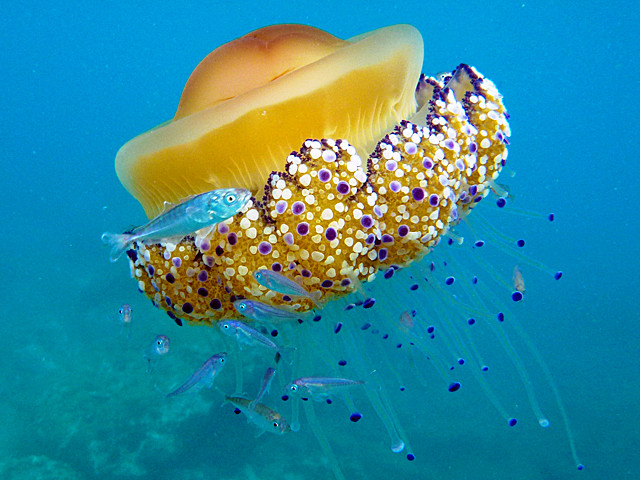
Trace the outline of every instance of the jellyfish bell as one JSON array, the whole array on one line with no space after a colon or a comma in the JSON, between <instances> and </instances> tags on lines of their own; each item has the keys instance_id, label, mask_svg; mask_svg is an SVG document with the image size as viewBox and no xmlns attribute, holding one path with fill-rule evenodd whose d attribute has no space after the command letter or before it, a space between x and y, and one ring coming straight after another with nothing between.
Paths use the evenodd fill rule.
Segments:
<instances>
[{"instance_id":1,"label":"jellyfish bell","mask_svg":"<svg viewBox=\"0 0 640 480\"><path fill-rule=\"evenodd\" d=\"M142 205L149 218L158 215L165 201L176 202L185 197L215 188L242 187L258 193L270 172L281 169L284 158L307 138L346 138L360 151L370 154L380 137L401 120L415 113L417 105L415 93L423 60L423 44L420 32L408 25L389 26L344 41L317 28L303 25L274 25L254 31L214 50L196 68L186 84L176 113L173 119L131 140L121 148L116 157L116 171L121 182Z\"/></svg>"}]
</instances>

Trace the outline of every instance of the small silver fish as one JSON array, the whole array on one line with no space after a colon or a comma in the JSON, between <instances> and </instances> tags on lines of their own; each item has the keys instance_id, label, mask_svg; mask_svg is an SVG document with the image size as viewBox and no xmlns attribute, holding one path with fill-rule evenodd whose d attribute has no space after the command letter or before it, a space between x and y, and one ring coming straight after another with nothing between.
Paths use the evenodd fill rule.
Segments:
<instances>
[{"instance_id":1,"label":"small silver fish","mask_svg":"<svg viewBox=\"0 0 640 480\"><path fill-rule=\"evenodd\" d=\"M144 357L148 362L147 368L147 372L150 373L153 371L154 365L157 359L162 356L168 353L170 349L170 340L167 336L163 335L157 335L154 339L149 348L148 354L145 354Z\"/></svg>"},{"instance_id":2,"label":"small silver fish","mask_svg":"<svg viewBox=\"0 0 640 480\"><path fill-rule=\"evenodd\" d=\"M129 233L119 234L105 232L102 236L103 243L111 245L110 261L115 262L128 248L131 243L145 241L157 243L165 239L176 239L180 240L186 235L230 218L242 209L252 195L249 190L236 188L212 190L190 198L162 213L143 226L138 227Z\"/></svg>"},{"instance_id":3,"label":"small silver fish","mask_svg":"<svg viewBox=\"0 0 640 480\"><path fill-rule=\"evenodd\" d=\"M364 381L345 379L347 378L325 377L303 377L295 380L286 387L290 393L307 395L315 400L319 400L333 393L336 393L345 388L364 384Z\"/></svg>"},{"instance_id":4,"label":"small silver fish","mask_svg":"<svg viewBox=\"0 0 640 480\"><path fill-rule=\"evenodd\" d=\"M251 400L241 397L233 397L225 396L226 400L232 404L242 412L246 416L249 421L259 427L262 431L261 433L265 431L280 435L290 432L291 428L282 415L261 403L257 403L252 409L250 406Z\"/></svg>"},{"instance_id":5,"label":"small silver fish","mask_svg":"<svg viewBox=\"0 0 640 480\"><path fill-rule=\"evenodd\" d=\"M119 310L119 316L121 324L125 326L130 325L132 320L132 309L129 304L123 304Z\"/></svg>"},{"instance_id":6,"label":"small silver fish","mask_svg":"<svg viewBox=\"0 0 640 480\"><path fill-rule=\"evenodd\" d=\"M256 398L248 405L252 410L259 402L263 397L269 390L271 384L275 376L276 372L275 368L269 367L266 371L264 375L262 380L261 387Z\"/></svg>"},{"instance_id":7,"label":"small silver fish","mask_svg":"<svg viewBox=\"0 0 640 480\"><path fill-rule=\"evenodd\" d=\"M193 388L198 390L205 386L209 389L211 387L215 378L225 366L227 352L222 352L212 356L199 367L190 378L174 391L166 395L167 398L175 396Z\"/></svg>"},{"instance_id":8,"label":"small silver fish","mask_svg":"<svg viewBox=\"0 0 640 480\"><path fill-rule=\"evenodd\" d=\"M269 348L275 351L279 351L279 347L270 339L255 329L240 321L234 320L219 321L217 325L224 334L234 337L240 343L244 344L261 346Z\"/></svg>"},{"instance_id":9,"label":"small silver fish","mask_svg":"<svg viewBox=\"0 0 640 480\"><path fill-rule=\"evenodd\" d=\"M517 264L514 268L513 275L513 282L515 290L523 294L525 293L525 285L523 277L521 272L518 267Z\"/></svg>"},{"instance_id":10,"label":"small silver fish","mask_svg":"<svg viewBox=\"0 0 640 480\"><path fill-rule=\"evenodd\" d=\"M316 305L322 294L319 290L312 293L306 290L303 286L279 273L268 269L261 269L253 272L254 279L261 285L275 292L286 295L301 297L308 299Z\"/></svg>"},{"instance_id":11,"label":"small silver fish","mask_svg":"<svg viewBox=\"0 0 640 480\"><path fill-rule=\"evenodd\" d=\"M303 319L308 316L308 312L296 312L282 308L277 308L255 300L242 299L233 302L234 306L239 313L246 317L256 321L270 324L285 321L294 321L298 319Z\"/></svg>"}]
</instances>

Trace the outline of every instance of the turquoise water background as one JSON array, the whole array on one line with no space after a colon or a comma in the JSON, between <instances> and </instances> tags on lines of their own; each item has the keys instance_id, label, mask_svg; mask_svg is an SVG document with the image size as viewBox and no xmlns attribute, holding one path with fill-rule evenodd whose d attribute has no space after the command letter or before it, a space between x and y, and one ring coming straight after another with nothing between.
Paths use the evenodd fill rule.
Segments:
<instances>
[{"instance_id":1,"label":"turquoise water background","mask_svg":"<svg viewBox=\"0 0 640 480\"><path fill-rule=\"evenodd\" d=\"M442 395L414 381L411 396L390 396L410 437L417 459L411 463L389 451L383 426L376 422L352 424L345 416L319 408L320 417L346 478L551 479L639 479L640 421L638 275L637 161L638 17L640 9L635 2L271 2L163 2L133 4L129 2L3 2L0 8L2 128L0 233L4 247L0 334L0 475L1 479L97 478L184 479L217 478L330 478L331 473L313 435L308 430L282 437L254 435L254 430L227 408L219 408L222 398L216 390L205 390L170 403L157 393L153 383L166 387L180 381L206 356L214 341L205 328L178 327L137 292L125 262L110 264L100 234L146 222L142 209L120 184L114 172L114 153L130 138L173 116L185 81L198 62L215 47L262 26L277 23L307 23L344 38L394 23L410 23L419 29L425 40L424 72L432 75L465 62L475 66L499 87L511 116L512 139L509 160L517 175L506 180L520 209L556 213L557 220L550 226L526 215L508 219L534 246L533 257L566 272L560 283L542 282L523 314L526 327L555 377L568 414L584 471L576 472L560 421L545 430L523 420L517 430L506 428L483 394ZM170 336L175 347L151 380L142 357L150 340L159 332ZM123 302L133 305L134 319L130 335L120 329L117 312ZM541 402L552 398L542 374L532 380L541 387ZM400 364L395 367L409 380L412 374ZM507 388L513 381L505 376L496 381ZM221 389L233 383L221 378Z\"/></svg>"}]
</instances>

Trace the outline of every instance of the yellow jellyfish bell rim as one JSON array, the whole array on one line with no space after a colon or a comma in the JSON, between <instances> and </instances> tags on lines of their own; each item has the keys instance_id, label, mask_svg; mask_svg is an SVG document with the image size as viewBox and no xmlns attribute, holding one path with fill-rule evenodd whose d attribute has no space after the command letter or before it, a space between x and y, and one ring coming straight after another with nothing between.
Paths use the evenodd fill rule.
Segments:
<instances>
[{"instance_id":1,"label":"yellow jellyfish bell rim","mask_svg":"<svg viewBox=\"0 0 640 480\"><path fill-rule=\"evenodd\" d=\"M346 136L357 137L352 143L364 143L361 137L377 137L382 130L387 130L400 120L409 117L416 109L415 90L421 71L423 56L423 40L418 30L409 25L394 25L362 34L347 40L344 46L318 60L287 73L264 85L244 92L231 99L176 120L166 122L130 140L119 151L116 157L116 171L121 182L141 203L150 217L159 213L163 202L180 200L168 194L180 191L183 196L226 186L216 184L215 174L200 173L191 185L189 178L169 179L162 176L163 167L156 165L159 171L151 173L147 169L153 169L153 163L146 160L143 167L137 164L141 158L149 158L158 152L184 145L186 149L211 132L239 121L242 117L261 109L265 112L271 108L287 101L299 101L304 110L304 98L317 91L328 88L343 77L397 60L404 70L384 72L391 78L390 92L361 92L356 101L363 103L377 103L381 95L391 99L390 105L373 106L382 111L377 118L365 119L371 122L359 121L354 131L341 132L339 126L333 128L325 127L324 135L350 139ZM265 172L281 168L288 153L297 148L304 139L319 132L305 133L303 124L299 144L267 146L278 154L285 154L278 161L278 165L269 165ZM227 177L238 182L236 186L248 188L257 193L259 185L246 185L247 170L237 175L227 173ZM212 158L210 169L223 168L232 169L234 165L215 165L217 158ZM236 142L241 146L243 138L230 138L228 142ZM345 117L354 116L358 112L344 112ZM247 132L248 140L256 132ZM373 148L374 144L367 143L366 148ZM140 167L147 170L140 174ZM143 175L144 185L139 184Z\"/></svg>"}]
</instances>

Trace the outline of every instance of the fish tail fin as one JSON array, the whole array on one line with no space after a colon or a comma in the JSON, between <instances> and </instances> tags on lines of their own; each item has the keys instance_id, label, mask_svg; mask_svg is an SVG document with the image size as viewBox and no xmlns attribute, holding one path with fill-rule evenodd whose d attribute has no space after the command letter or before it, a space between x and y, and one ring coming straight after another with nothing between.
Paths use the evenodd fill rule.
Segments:
<instances>
[{"instance_id":1,"label":"fish tail fin","mask_svg":"<svg viewBox=\"0 0 640 480\"><path fill-rule=\"evenodd\" d=\"M293 357L292 359L293 354L298 348L291 346L281 348L277 351L275 355L275 360L276 365L282 359L289 365L293 365Z\"/></svg>"},{"instance_id":2,"label":"fish tail fin","mask_svg":"<svg viewBox=\"0 0 640 480\"><path fill-rule=\"evenodd\" d=\"M111 262L116 262L127 250L131 241L132 235L128 234L118 234L106 232L103 233L101 238L103 243L111 246L110 259Z\"/></svg>"}]
</instances>

